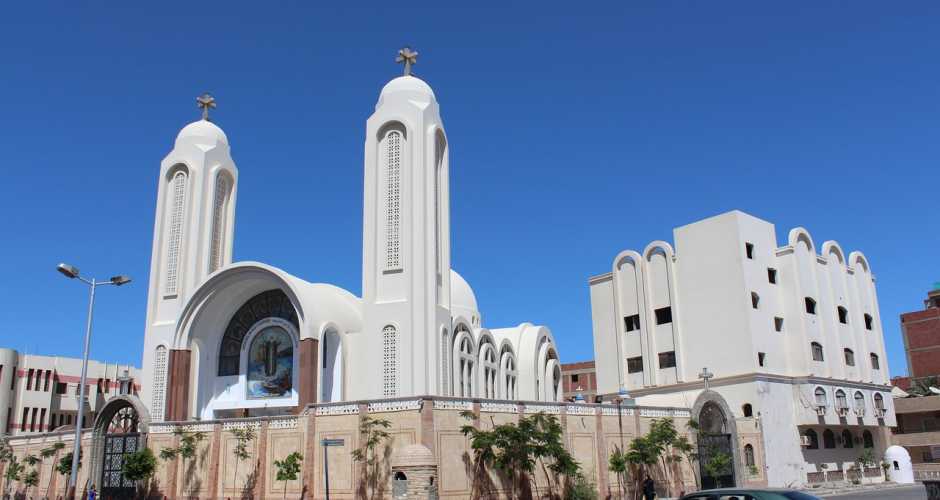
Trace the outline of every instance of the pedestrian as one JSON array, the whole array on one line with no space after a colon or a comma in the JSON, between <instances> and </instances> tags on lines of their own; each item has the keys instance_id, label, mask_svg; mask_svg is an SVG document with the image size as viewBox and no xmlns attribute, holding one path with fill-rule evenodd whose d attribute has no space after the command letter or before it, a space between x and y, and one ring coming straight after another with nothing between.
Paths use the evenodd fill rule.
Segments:
<instances>
[{"instance_id":1,"label":"pedestrian","mask_svg":"<svg viewBox=\"0 0 940 500\"><path fill-rule=\"evenodd\" d=\"M655 485L655 481L647 474L645 479L643 482L643 492L644 500L652 500L656 497Z\"/></svg>"},{"instance_id":2,"label":"pedestrian","mask_svg":"<svg viewBox=\"0 0 940 500\"><path fill-rule=\"evenodd\" d=\"M97 495L96 494L95 486L93 484L89 489L88 493L87 500L96 500Z\"/></svg>"}]
</instances>

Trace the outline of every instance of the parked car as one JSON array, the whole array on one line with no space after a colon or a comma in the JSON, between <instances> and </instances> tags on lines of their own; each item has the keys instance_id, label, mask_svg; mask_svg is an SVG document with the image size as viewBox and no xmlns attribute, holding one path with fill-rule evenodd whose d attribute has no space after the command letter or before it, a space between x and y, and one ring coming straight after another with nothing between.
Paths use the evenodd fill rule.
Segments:
<instances>
[{"instance_id":1,"label":"parked car","mask_svg":"<svg viewBox=\"0 0 940 500\"><path fill-rule=\"evenodd\" d=\"M748 489L725 488L719 489L706 490L687 494L681 497L680 500L820 500L819 497L796 490L784 489Z\"/></svg>"}]
</instances>

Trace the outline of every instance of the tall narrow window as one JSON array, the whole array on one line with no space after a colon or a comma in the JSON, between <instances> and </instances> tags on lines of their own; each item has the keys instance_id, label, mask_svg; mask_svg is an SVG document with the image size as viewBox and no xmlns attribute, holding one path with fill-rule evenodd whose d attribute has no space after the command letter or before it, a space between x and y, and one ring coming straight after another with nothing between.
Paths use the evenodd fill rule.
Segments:
<instances>
[{"instance_id":1,"label":"tall narrow window","mask_svg":"<svg viewBox=\"0 0 940 500\"><path fill-rule=\"evenodd\" d=\"M868 430L863 430L863 444L864 448L873 448L874 446L873 437L872 433Z\"/></svg>"},{"instance_id":2,"label":"tall narrow window","mask_svg":"<svg viewBox=\"0 0 940 500\"><path fill-rule=\"evenodd\" d=\"M752 308L755 309L759 309L760 298L758 294L755 292L751 292L751 298Z\"/></svg>"},{"instance_id":3,"label":"tall narrow window","mask_svg":"<svg viewBox=\"0 0 940 500\"><path fill-rule=\"evenodd\" d=\"M386 397L393 397L397 395L397 333L394 326L389 325L383 328L382 337L383 335L383 395Z\"/></svg>"},{"instance_id":4,"label":"tall narrow window","mask_svg":"<svg viewBox=\"0 0 940 500\"><path fill-rule=\"evenodd\" d=\"M880 366L879 357L876 353L871 353L870 356L871 368L874 370L880 370Z\"/></svg>"},{"instance_id":5,"label":"tall narrow window","mask_svg":"<svg viewBox=\"0 0 940 500\"><path fill-rule=\"evenodd\" d=\"M775 317L774 320L774 327L776 332L782 332L783 330L784 323L784 319L781 317Z\"/></svg>"},{"instance_id":6,"label":"tall narrow window","mask_svg":"<svg viewBox=\"0 0 940 500\"><path fill-rule=\"evenodd\" d=\"M853 441L853 437L852 432L845 428L842 432L842 440L844 448L853 448L854 444Z\"/></svg>"},{"instance_id":7,"label":"tall narrow window","mask_svg":"<svg viewBox=\"0 0 940 500\"><path fill-rule=\"evenodd\" d=\"M848 322L848 312L846 308L842 306L838 306L840 307L837 307L837 312L839 323L843 324L847 324Z\"/></svg>"},{"instance_id":8,"label":"tall narrow window","mask_svg":"<svg viewBox=\"0 0 940 500\"><path fill-rule=\"evenodd\" d=\"M153 377L151 410L153 421L163 421L164 417L164 401L166 385L167 365L167 350L165 346L161 345L156 347L153 364L154 373Z\"/></svg>"},{"instance_id":9,"label":"tall narrow window","mask_svg":"<svg viewBox=\"0 0 940 500\"><path fill-rule=\"evenodd\" d=\"M812 359L815 361L824 361L823 349L820 343L815 342L811 342Z\"/></svg>"},{"instance_id":10,"label":"tall narrow window","mask_svg":"<svg viewBox=\"0 0 940 500\"><path fill-rule=\"evenodd\" d=\"M178 271L182 237L185 206L187 175L185 171L179 170L174 174L171 182L172 198L168 232L167 261L165 291L166 295L176 295L178 286Z\"/></svg>"},{"instance_id":11,"label":"tall narrow window","mask_svg":"<svg viewBox=\"0 0 940 500\"><path fill-rule=\"evenodd\" d=\"M805 309L808 314L816 315L816 301L810 297L805 297L804 301L805 303Z\"/></svg>"},{"instance_id":12,"label":"tall narrow window","mask_svg":"<svg viewBox=\"0 0 940 500\"><path fill-rule=\"evenodd\" d=\"M220 173L216 178L213 207L212 226L213 224L209 261L209 273L213 272L222 266L225 223L225 216L228 193L228 181L225 175Z\"/></svg>"},{"instance_id":13,"label":"tall narrow window","mask_svg":"<svg viewBox=\"0 0 940 500\"><path fill-rule=\"evenodd\" d=\"M870 314L866 313L864 315L865 328L868 330L872 330L873 328L873 318Z\"/></svg>"},{"instance_id":14,"label":"tall narrow window","mask_svg":"<svg viewBox=\"0 0 940 500\"><path fill-rule=\"evenodd\" d=\"M27 377L26 390L28 391L32 389L32 382L34 373L34 369L28 369L27 373Z\"/></svg>"},{"instance_id":15,"label":"tall narrow window","mask_svg":"<svg viewBox=\"0 0 940 500\"><path fill-rule=\"evenodd\" d=\"M827 398L825 390L821 387L817 387L814 393L816 406L823 407L827 406Z\"/></svg>"},{"instance_id":16,"label":"tall narrow window","mask_svg":"<svg viewBox=\"0 0 940 500\"><path fill-rule=\"evenodd\" d=\"M824 448L830 449L835 448L835 435L831 429L826 429L823 434L823 440Z\"/></svg>"},{"instance_id":17,"label":"tall narrow window","mask_svg":"<svg viewBox=\"0 0 940 500\"><path fill-rule=\"evenodd\" d=\"M777 270L773 268L769 268L767 269L768 275L768 282L771 284L776 284L777 282Z\"/></svg>"},{"instance_id":18,"label":"tall narrow window","mask_svg":"<svg viewBox=\"0 0 940 500\"><path fill-rule=\"evenodd\" d=\"M386 270L401 270L401 244L400 240L401 208L401 167L402 145L402 133L398 130L390 130L385 139L385 173L386 231Z\"/></svg>"},{"instance_id":19,"label":"tall narrow window","mask_svg":"<svg viewBox=\"0 0 940 500\"><path fill-rule=\"evenodd\" d=\"M451 353L448 330L444 328L441 339L441 347L440 354L441 358L442 384L441 395L446 396L451 395L450 373L451 369Z\"/></svg>"},{"instance_id":20,"label":"tall narrow window","mask_svg":"<svg viewBox=\"0 0 940 500\"><path fill-rule=\"evenodd\" d=\"M442 132L438 129L435 139L435 161L434 188L435 240L436 276L438 286L442 285L442 273L444 272L443 257L443 248L442 239L444 232L442 227L443 221L443 209L444 201L443 196L444 176L444 162L446 150L446 140Z\"/></svg>"},{"instance_id":21,"label":"tall narrow window","mask_svg":"<svg viewBox=\"0 0 940 500\"><path fill-rule=\"evenodd\" d=\"M745 244L745 251L747 259L753 259L754 244L747 242Z\"/></svg>"},{"instance_id":22,"label":"tall narrow window","mask_svg":"<svg viewBox=\"0 0 940 500\"><path fill-rule=\"evenodd\" d=\"M758 363L760 367L764 367L765 365L766 353L762 352L758 352Z\"/></svg>"},{"instance_id":23,"label":"tall narrow window","mask_svg":"<svg viewBox=\"0 0 940 500\"><path fill-rule=\"evenodd\" d=\"M808 439L807 449L818 449L818 436L816 432L812 429L808 429L805 433L805 435Z\"/></svg>"},{"instance_id":24,"label":"tall narrow window","mask_svg":"<svg viewBox=\"0 0 940 500\"><path fill-rule=\"evenodd\" d=\"M744 452L745 464L748 467L755 467L755 459L753 446L751 444L747 444L744 448Z\"/></svg>"},{"instance_id":25,"label":"tall narrow window","mask_svg":"<svg viewBox=\"0 0 940 500\"><path fill-rule=\"evenodd\" d=\"M855 366L854 352L851 349L845 348L844 351L845 364L848 366Z\"/></svg>"}]
</instances>

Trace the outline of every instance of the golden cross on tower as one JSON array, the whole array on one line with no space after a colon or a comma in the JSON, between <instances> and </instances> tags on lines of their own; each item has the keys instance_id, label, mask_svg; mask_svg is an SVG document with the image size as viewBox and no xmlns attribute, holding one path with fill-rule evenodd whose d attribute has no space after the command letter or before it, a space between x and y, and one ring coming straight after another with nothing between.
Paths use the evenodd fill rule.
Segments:
<instances>
[{"instance_id":1,"label":"golden cross on tower","mask_svg":"<svg viewBox=\"0 0 940 500\"><path fill-rule=\"evenodd\" d=\"M202 109L202 119L208 121L209 121L209 108L216 108L216 105L214 97L208 93L204 93L204 94L196 98L197 106Z\"/></svg>"},{"instance_id":2,"label":"golden cross on tower","mask_svg":"<svg viewBox=\"0 0 940 500\"><path fill-rule=\"evenodd\" d=\"M396 63L404 63L404 75L409 77L412 73L412 65L416 64L417 60L418 52L413 50L409 47L406 46L398 51L398 55L396 58Z\"/></svg>"}]
</instances>

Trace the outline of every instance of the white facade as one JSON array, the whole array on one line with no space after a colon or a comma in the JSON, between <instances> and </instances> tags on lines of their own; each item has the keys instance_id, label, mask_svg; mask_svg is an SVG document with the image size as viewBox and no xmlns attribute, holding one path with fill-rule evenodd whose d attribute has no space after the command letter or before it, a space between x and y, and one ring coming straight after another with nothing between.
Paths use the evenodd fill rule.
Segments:
<instances>
[{"instance_id":1,"label":"white facade","mask_svg":"<svg viewBox=\"0 0 940 500\"><path fill-rule=\"evenodd\" d=\"M185 126L160 169L144 359L145 401L155 421L169 417L173 378L189 380L185 413L174 409L174 418L206 418L291 412L305 403L428 395L559 401L561 395L559 358L550 330L526 323L510 328L490 330L484 326L472 288L450 265L449 143L432 89L420 79L404 75L386 84L366 125L363 203L363 298L329 284L311 283L260 262L231 263L237 171L224 132L206 120ZM171 365L181 352L186 353L188 375ZM181 171L186 187L179 186Z\"/></svg>"},{"instance_id":2,"label":"white facade","mask_svg":"<svg viewBox=\"0 0 940 500\"><path fill-rule=\"evenodd\" d=\"M13 435L35 434L53 430L59 427L73 425L77 421L78 405L82 359L22 354L10 348L0 348L0 434ZM84 427L90 427L94 421L94 417L110 397L123 394L137 394L140 389L140 372L136 367L89 360L86 378L86 396L88 401L84 409Z\"/></svg>"},{"instance_id":3,"label":"white facade","mask_svg":"<svg viewBox=\"0 0 940 500\"><path fill-rule=\"evenodd\" d=\"M736 210L674 229L675 249L668 243L655 240L640 253L628 250L616 255L610 272L590 279L598 394L615 394L623 387L641 404L676 405L699 409L708 400L721 400L730 422L755 422L762 430L767 482L776 486L806 482L807 474L826 463L829 470L846 470L867 442L883 452L887 427L895 425L877 296L870 267L862 252L846 255L836 242L828 241L818 248L804 228L793 229L785 246L777 246L774 225ZM699 374L707 367L711 375L708 395ZM818 437L818 449L800 445L814 434ZM831 449L824 441L827 429L837 436ZM842 437L852 437L850 448Z\"/></svg>"}]
</instances>

